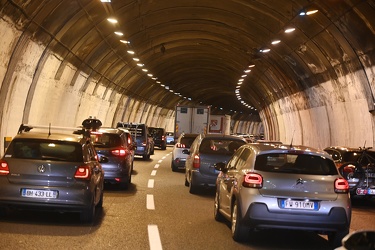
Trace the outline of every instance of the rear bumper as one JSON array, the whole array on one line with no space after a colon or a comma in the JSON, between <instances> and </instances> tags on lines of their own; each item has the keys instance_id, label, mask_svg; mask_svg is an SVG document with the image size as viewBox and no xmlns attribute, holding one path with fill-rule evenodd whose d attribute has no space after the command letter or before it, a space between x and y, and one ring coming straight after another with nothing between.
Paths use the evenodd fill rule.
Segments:
<instances>
[{"instance_id":1,"label":"rear bumper","mask_svg":"<svg viewBox=\"0 0 375 250\"><path fill-rule=\"evenodd\" d=\"M191 172L192 178L192 184L198 186L215 187L216 185L217 175L203 175L201 172L197 171L193 171Z\"/></svg>"},{"instance_id":2,"label":"rear bumper","mask_svg":"<svg viewBox=\"0 0 375 250\"><path fill-rule=\"evenodd\" d=\"M252 203L246 212L244 218L244 223L252 228L282 228L287 229L308 230L320 232L336 231L340 230L349 229L350 225L350 220L347 216L345 209L340 207L333 207L329 213L325 215L313 214L291 213L285 212L270 212L268 209L266 204L262 203Z\"/></svg>"}]
</instances>

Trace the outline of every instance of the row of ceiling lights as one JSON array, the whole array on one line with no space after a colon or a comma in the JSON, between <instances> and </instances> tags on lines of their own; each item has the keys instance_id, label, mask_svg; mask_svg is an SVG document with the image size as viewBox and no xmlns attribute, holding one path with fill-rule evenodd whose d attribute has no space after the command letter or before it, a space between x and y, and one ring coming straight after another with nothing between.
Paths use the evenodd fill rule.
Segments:
<instances>
[{"instance_id":1,"label":"row of ceiling lights","mask_svg":"<svg viewBox=\"0 0 375 250\"><path fill-rule=\"evenodd\" d=\"M143 72L158 84L166 90L182 98L186 99L190 101L193 100L189 97L186 97L179 93L180 92L175 92L174 90L170 89L170 87L160 82L157 77L150 73L146 67L145 69L145 66L136 55L135 51L131 49L130 41L121 39L119 41L123 43L128 45L129 49L128 51L127 49L127 53L133 56L132 58L136 63L137 66L141 68ZM113 24L117 24L118 20L117 19L113 17L109 17L108 19L107 17L107 21ZM116 31L113 33L120 37L124 36L123 32L119 31ZM99 0L103 3L111 3L111 0Z\"/></svg>"},{"instance_id":2,"label":"row of ceiling lights","mask_svg":"<svg viewBox=\"0 0 375 250\"><path fill-rule=\"evenodd\" d=\"M255 64L251 63L244 71L244 73L238 81L236 86L235 93L237 98L241 103L241 104L250 109L257 110L254 107L242 100L240 93L240 89L244 81L247 76L251 71L251 68L255 67ZM304 8L303 10L299 12L299 15L302 16L310 15L314 14L318 12L318 10L314 9L306 11ZM295 31L295 27L288 27L284 29L284 33L291 33ZM261 53L267 53L271 51L272 50L268 47L264 47L258 51ZM271 45L275 45L279 44L282 40L276 39L271 42Z\"/></svg>"}]
</instances>

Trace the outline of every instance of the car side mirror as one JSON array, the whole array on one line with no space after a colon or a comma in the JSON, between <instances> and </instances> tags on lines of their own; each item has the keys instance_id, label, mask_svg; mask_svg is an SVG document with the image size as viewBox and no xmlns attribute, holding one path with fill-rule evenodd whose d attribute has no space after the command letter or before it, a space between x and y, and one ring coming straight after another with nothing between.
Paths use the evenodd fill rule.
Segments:
<instances>
[{"instance_id":1,"label":"car side mirror","mask_svg":"<svg viewBox=\"0 0 375 250\"><path fill-rule=\"evenodd\" d=\"M224 162L219 162L215 164L214 163L214 168L219 171L226 172L227 172L226 165Z\"/></svg>"},{"instance_id":2,"label":"car side mirror","mask_svg":"<svg viewBox=\"0 0 375 250\"><path fill-rule=\"evenodd\" d=\"M181 152L184 154L190 154L190 151L187 149L185 149Z\"/></svg>"},{"instance_id":3,"label":"car side mirror","mask_svg":"<svg viewBox=\"0 0 375 250\"><path fill-rule=\"evenodd\" d=\"M375 247L375 231L361 230L349 234L345 236L342 240L342 245L343 247L337 249L360 249L367 250L374 249Z\"/></svg>"}]
</instances>

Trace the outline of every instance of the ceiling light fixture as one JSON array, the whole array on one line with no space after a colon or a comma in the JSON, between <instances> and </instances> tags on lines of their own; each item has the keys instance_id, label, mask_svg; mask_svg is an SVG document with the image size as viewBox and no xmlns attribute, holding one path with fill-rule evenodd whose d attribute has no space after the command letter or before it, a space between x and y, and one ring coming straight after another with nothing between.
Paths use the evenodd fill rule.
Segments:
<instances>
[{"instance_id":1,"label":"ceiling light fixture","mask_svg":"<svg viewBox=\"0 0 375 250\"><path fill-rule=\"evenodd\" d=\"M268 48L264 48L266 49L261 49L260 52L263 53L267 53L271 50Z\"/></svg>"},{"instance_id":2,"label":"ceiling light fixture","mask_svg":"<svg viewBox=\"0 0 375 250\"><path fill-rule=\"evenodd\" d=\"M125 44L130 44L130 42L125 40L121 40L119 41Z\"/></svg>"},{"instance_id":3,"label":"ceiling light fixture","mask_svg":"<svg viewBox=\"0 0 375 250\"><path fill-rule=\"evenodd\" d=\"M294 27L290 27L284 30L286 31L283 32L287 33L290 33L296 30L295 29Z\"/></svg>"},{"instance_id":4,"label":"ceiling light fixture","mask_svg":"<svg viewBox=\"0 0 375 250\"><path fill-rule=\"evenodd\" d=\"M281 42L280 40L275 40L270 43L273 45L275 45Z\"/></svg>"},{"instance_id":5,"label":"ceiling light fixture","mask_svg":"<svg viewBox=\"0 0 375 250\"><path fill-rule=\"evenodd\" d=\"M123 36L123 33L119 31L118 31L114 32L114 33L119 36Z\"/></svg>"}]
</instances>

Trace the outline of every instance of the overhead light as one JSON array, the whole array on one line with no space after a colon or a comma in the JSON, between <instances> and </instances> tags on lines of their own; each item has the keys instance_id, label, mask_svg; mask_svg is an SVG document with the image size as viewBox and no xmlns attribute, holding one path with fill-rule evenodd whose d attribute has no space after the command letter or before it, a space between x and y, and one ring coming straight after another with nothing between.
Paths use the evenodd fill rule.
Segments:
<instances>
[{"instance_id":1,"label":"overhead light","mask_svg":"<svg viewBox=\"0 0 375 250\"><path fill-rule=\"evenodd\" d=\"M304 8L299 14L301 16L310 15L314 14L318 12L319 11L315 9L306 11Z\"/></svg>"},{"instance_id":2,"label":"overhead light","mask_svg":"<svg viewBox=\"0 0 375 250\"><path fill-rule=\"evenodd\" d=\"M152 74L146 74L150 77L152 77L154 75Z\"/></svg>"},{"instance_id":3,"label":"overhead light","mask_svg":"<svg viewBox=\"0 0 375 250\"><path fill-rule=\"evenodd\" d=\"M137 66L142 67L145 65L141 63L137 63Z\"/></svg>"},{"instance_id":4,"label":"overhead light","mask_svg":"<svg viewBox=\"0 0 375 250\"><path fill-rule=\"evenodd\" d=\"M248 69L249 70L244 70L245 73L248 73L252 71Z\"/></svg>"},{"instance_id":5,"label":"overhead light","mask_svg":"<svg viewBox=\"0 0 375 250\"><path fill-rule=\"evenodd\" d=\"M246 73L245 75L240 76L243 78L247 77Z\"/></svg>"},{"instance_id":6,"label":"overhead light","mask_svg":"<svg viewBox=\"0 0 375 250\"><path fill-rule=\"evenodd\" d=\"M142 69L142 71L147 72L149 71L146 69Z\"/></svg>"},{"instance_id":7,"label":"overhead light","mask_svg":"<svg viewBox=\"0 0 375 250\"><path fill-rule=\"evenodd\" d=\"M135 52L131 50L128 50L127 53L131 54L135 54Z\"/></svg>"},{"instance_id":8,"label":"overhead light","mask_svg":"<svg viewBox=\"0 0 375 250\"><path fill-rule=\"evenodd\" d=\"M255 64L251 64L247 67L250 68L255 67Z\"/></svg>"},{"instance_id":9,"label":"overhead light","mask_svg":"<svg viewBox=\"0 0 375 250\"><path fill-rule=\"evenodd\" d=\"M114 32L114 33L119 36L123 36L123 33L119 31L118 31Z\"/></svg>"},{"instance_id":10,"label":"overhead light","mask_svg":"<svg viewBox=\"0 0 375 250\"><path fill-rule=\"evenodd\" d=\"M139 61L141 59L137 58L133 58L134 61Z\"/></svg>"},{"instance_id":11,"label":"overhead light","mask_svg":"<svg viewBox=\"0 0 375 250\"><path fill-rule=\"evenodd\" d=\"M113 24L118 23L117 19L113 18L112 18L107 18L107 20L111 23L115 23Z\"/></svg>"},{"instance_id":12,"label":"overhead light","mask_svg":"<svg viewBox=\"0 0 375 250\"><path fill-rule=\"evenodd\" d=\"M242 79L237 80L240 82L243 82L245 80L241 78Z\"/></svg>"},{"instance_id":13,"label":"overhead light","mask_svg":"<svg viewBox=\"0 0 375 250\"><path fill-rule=\"evenodd\" d=\"M277 44L281 42L280 40L275 40L270 43L273 45Z\"/></svg>"},{"instance_id":14,"label":"overhead light","mask_svg":"<svg viewBox=\"0 0 375 250\"><path fill-rule=\"evenodd\" d=\"M261 49L260 52L262 53L266 53L270 51L270 49L268 48L264 48L266 49Z\"/></svg>"},{"instance_id":15,"label":"overhead light","mask_svg":"<svg viewBox=\"0 0 375 250\"><path fill-rule=\"evenodd\" d=\"M110 3L112 1L110 0L100 0L101 2L106 3Z\"/></svg>"},{"instance_id":16,"label":"overhead light","mask_svg":"<svg viewBox=\"0 0 375 250\"><path fill-rule=\"evenodd\" d=\"M286 29L285 28L285 33L290 33L296 30L295 29L294 27L290 27Z\"/></svg>"},{"instance_id":17,"label":"overhead light","mask_svg":"<svg viewBox=\"0 0 375 250\"><path fill-rule=\"evenodd\" d=\"M130 42L125 40L121 40L119 41L125 44L130 44Z\"/></svg>"}]
</instances>

